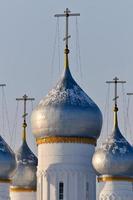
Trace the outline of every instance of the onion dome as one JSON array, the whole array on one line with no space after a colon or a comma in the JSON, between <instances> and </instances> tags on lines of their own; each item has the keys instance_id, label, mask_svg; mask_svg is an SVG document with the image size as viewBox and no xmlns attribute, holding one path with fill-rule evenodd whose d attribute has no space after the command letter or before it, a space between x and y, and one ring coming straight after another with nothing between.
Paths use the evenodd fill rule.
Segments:
<instances>
[{"instance_id":1,"label":"onion dome","mask_svg":"<svg viewBox=\"0 0 133 200\"><path fill-rule=\"evenodd\" d=\"M93 101L80 87L73 78L70 71L68 61L68 55L69 51L66 47L65 52L65 69L63 75L57 84L48 94L44 99L42 99L32 113L31 119L32 127L32 131L36 138L41 138L53 136L66 137L79 137L92 138L97 139L100 134L102 123L102 116L101 112L98 107Z\"/></svg>"},{"instance_id":2,"label":"onion dome","mask_svg":"<svg viewBox=\"0 0 133 200\"><path fill-rule=\"evenodd\" d=\"M11 190L16 189L25 189L32 190L32 191L36 190L36 184L37 180L36 176L37 166L37 159L36 157L30 149L27 144L26 139L26 129L27 125L25 121L23 124L23 139L22 144L20 148L16 154L17 164L17 168L15 176L13 178L12 183Z\"/></svg>"},{"instance_id":3,"label":"onion dome","mask_svg":"<svg viewBox=\"0 0 133 200\"><path fill-rule=\"evenodd\" d=\"M10 181L15 172L16 166L16 162L15 155L11 148L9 146L4 140L1 135L0 138L0 180L3 181L1 180L6 181Z\"/></svg>"},{"instance_id":4,"label":"onion dome","mask_svg":"<svg viewBox=\"0 0 133 200\"><path fill-rule=\"evenodd\" d=\"M92 163L95 170L96 170L97 174L105 177L107 176L120 177L118 178L125 177L131 177L133 173L132 171L133 167L133 149L132 147L125 138L120 131L118 126L117 113L118 110L117 105L114 110L114 126L113 131L112 133L102 145L94 154L92 159Z\"/></svg>"},{"instance_id":5,"label":"onion dome","mask_svg":"<svg viewBox=\"0 0 133 200\"><path fill-rule=\"evenodd\" d=\"M73 78L70 71L69 67L68 56L69 52L68 45L68 39L71 37L68 33L68 20L69 16L79 16L79 14L70 14L68 7L64 12L64 14L58 14L54 16L57 17L63 16L66 17L66 31L64 41L66 42L65 55L65 69L63 74L56 86L50 91L46 97L44 97L36 107L32 113L31 120L32 127L32 131L37 140L37 143L45 142L51 137L57 141L57 137L61 139L60 141L63 141L64 137L66 138L88 138L94 141L99 137L101 129L102 123L102 116L101 112L98 107L93 101L80 87Z\"/></svg>"}]
</instances>

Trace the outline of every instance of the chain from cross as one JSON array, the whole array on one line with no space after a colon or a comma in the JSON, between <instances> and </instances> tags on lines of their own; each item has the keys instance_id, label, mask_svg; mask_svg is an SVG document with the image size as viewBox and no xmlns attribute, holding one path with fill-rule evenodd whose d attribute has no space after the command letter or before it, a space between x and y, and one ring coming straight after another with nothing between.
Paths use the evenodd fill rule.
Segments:
<instances>
[{"instance_id":1,"label":"chain from cross","mask_svg":"<svg viewBox=\"0 0 133 200\"><path fill-rule=\"evenodd\" d=\"M119 97L117 94L117 89L118 83L122 83L122 84L127 82L125 81L121 81L116 77L112 80L114 81L106 81L106 83L111 84L109 83L114 83L115 84L114 93L114 99L113 99L115 103L115 108L117 108L117 100Z\"/></svg>"},{"instance_id":2,"label":"chain from cross","mask_svg":"<svg viewBox=\"0 0 133 200\"><path fill-rule=\"evenodd\" d=\"M64 41L66 41L66 49L68 49L68 40L71 36L69 34L69 28L68 30L69 26L68 28L69 24L69 17L72 16L80 16L80 14L78 13L71 13L69 9L67 7L66 10L65 9L64 14L56 14L53 16L58 17L66 17L66 31ZM68 52L69 54L69 51Z\"/></svg>"},{"instance_id":3,"label":"chain from cross","mask_svg":"<svg viewBox=\"0 0 133 200\"><path fill-rule=\"evenodd\" d=\"M36 99L32 98L29 98L26 94L21 98L16 98L17 101L23 101L24 103L24 114L23 112L24 123L26 123L26 116L28 115L26 111L26 107L27 109L26 105L27 101L32 101Z\"/></svg>"}]
</instances>

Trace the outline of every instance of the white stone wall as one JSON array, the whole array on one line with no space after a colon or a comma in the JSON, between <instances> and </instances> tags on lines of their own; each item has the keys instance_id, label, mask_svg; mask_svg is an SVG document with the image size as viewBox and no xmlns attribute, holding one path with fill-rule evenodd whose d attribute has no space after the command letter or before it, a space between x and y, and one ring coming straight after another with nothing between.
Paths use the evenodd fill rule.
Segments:
<instances>
[{"instance_id":1,"label":"white stone wall","mask_svg":"<svg viewBox=\"0 0 133 200\"><path fill-rule=\"evenodd\" d=\"M10 192L10 200L36 200L37 199L36 196L36 192L18 192L12 191L14 192Z\"/></svg>"},{"instance_id":2,"label":"white stone wall","mask_svg":"<svg viewBox=\"0 0 133 200\"><path fill-rule=\"evenodd\" d=\"M58 143L57 144L42 144L38 146L38 160L37 183L37 200L58 200L59 190L59 182L64 182L64 196L63 200L96 200L96 179L95 174L92 168L91 162L92 156L94 152L95 146L86 144ZM88 191L87 188L87 183L88 185Z\"/></svg>"},{"instance_id":3,"label":"white stone wall","mask_svg":"<svg viewBox=\"0 0 133 200\"><path fill-rule=\"evenodd\" d=\"M9 200L10 199L9 196L9 191L10 183L4 183L0 182L0 200Z\"/></svg>"},{"instance_id":4,"label":"white stone wall","mask_svg":"<svg viewBox=\"0 0 133 200\"><path fill-rule=\"evenodd\" d=\"M106 182L101 192L100 191L99 200L133 200L133 183L129 182L124 182L126 181L122 182L118 181L119 182L113 181L115 182Z\"/></svg>"}]
</instances>

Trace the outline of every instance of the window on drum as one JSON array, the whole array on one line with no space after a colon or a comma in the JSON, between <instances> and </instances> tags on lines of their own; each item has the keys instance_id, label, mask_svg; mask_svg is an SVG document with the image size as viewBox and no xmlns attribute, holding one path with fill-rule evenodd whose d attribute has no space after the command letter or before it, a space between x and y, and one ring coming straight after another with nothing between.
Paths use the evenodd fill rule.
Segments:
<instances>
[{"instance_id":1,"label":"window on drum","mask_svg":"<svg viewBox=\"0 0 133 200\"><path fill-rule=\"evenodd\" d=\"M59 200L63 200L64 198L64 183L63 182L59 182Z\"/></svg>"}]
</instances>

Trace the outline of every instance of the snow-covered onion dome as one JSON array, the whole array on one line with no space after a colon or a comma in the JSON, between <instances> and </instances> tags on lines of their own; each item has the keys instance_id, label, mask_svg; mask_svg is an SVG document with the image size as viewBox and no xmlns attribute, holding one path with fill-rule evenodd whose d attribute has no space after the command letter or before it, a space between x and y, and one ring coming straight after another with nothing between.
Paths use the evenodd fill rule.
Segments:
<instances>
[{"instance_id":1,"label":"snow-covered onion dome","mask_svg":"<svg viewBox=\"0 0 133 200\"><path fill-rule=\"evenodd\" d=\"M80 87L73 78L69 69L68 58L69 49L67 47L65 50L65 69L63 75L57 84L48 94L44 99L42 99L32 113L31 120L33 133L37 139L38 143L44 139L45 143L46 138L53 137L53 142L55 137L61 138L59 140L59 142L62 137L65 138L71 137L76 138L74 137L85 138L92 138L92 140L96 141L100 134L102 123L102 116L101 112L98 107L93 101Z\"/></svg>"},{"instance_id":2,"label":"snow-covered onion dome","mask_svg":"<svg viewBox=\"0 0 133 200\"><path fill-rule=\"evenodd\" d=\"M112 134L111 134L98 150L97 149L93 156L92 161L93 166L97 173L99 181L114 180L128 180L132 177L133 173L132 171L133 167L133 148L124 137L121 133L118 126L117 113L118 109L116 106L114 109L114 126Z\"/></svg>"},{"instance_id":3,"label":"snow-covered onion dome","mask_svg":"<svg viewBox=\"0 0 133 200\"><path fill-rule=\"evenodd\" d=\"M25 127L26 129L26 125L27 126L25 122L23 125L24 130L23 131L23 140L22 144L20 148L16 154L17 164L17 169L12 181L11 191L22 190L27 190L27 189L31 191L36 191L36 184L37 180L36 176L37 166L37 159L36 157L30 149L27 144L26 139L26 132Z\"/></svg>"},{"instance_id":4,"label":"snow-covered onion dome","mask_svg":"<svg viewBox=\"0 0 133 200\"><path fill-rule=\"evenodd\" d=\"M14 175L16 167L16 162L15 155L11 148L9 146L4 140L1 135L0 137L0 181L9 181L10 183L10 179L11 181L13 175Z\"/></svg>"}]
</instances>

